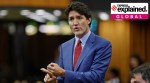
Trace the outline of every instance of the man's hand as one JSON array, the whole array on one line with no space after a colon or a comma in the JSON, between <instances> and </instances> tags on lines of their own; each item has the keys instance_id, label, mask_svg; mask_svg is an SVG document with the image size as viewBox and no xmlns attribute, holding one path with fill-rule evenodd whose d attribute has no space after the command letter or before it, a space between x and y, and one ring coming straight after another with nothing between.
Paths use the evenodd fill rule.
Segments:
<instances>
[{"instance_id":1,"label":"man's hand","mask_svg":"<svg viewBox=\"0 0 150 83\"><path fill-rule=\"evenodd\" d=\"M48 74L46 74L44 80L45 83L57 83L56 78L55 76L50 77Z\"/></svg>"},{"instance_id":2,"label":"man's hand","mask_svg":"<svg viewBox=\"0 0 150 83\"><path fill-rule=\"evenodd\" d=\"M41 68L40 70L46 73L47 73L44 78L44 82L47 83L57 83L56 77L50 72L44 68Z\"/></svg>"},{"instance_id":3,"label":"man's hand","mask_svg":"<svg viewBox=\"0 0 150 83\"><path fill-rule=\"evenodd\" d=\"M64 77L65 75L65 70L58 65L59 64L54 63L50 63L47 67L47 70L56 76L59 76Z\"/></svg>"}]
</instances>

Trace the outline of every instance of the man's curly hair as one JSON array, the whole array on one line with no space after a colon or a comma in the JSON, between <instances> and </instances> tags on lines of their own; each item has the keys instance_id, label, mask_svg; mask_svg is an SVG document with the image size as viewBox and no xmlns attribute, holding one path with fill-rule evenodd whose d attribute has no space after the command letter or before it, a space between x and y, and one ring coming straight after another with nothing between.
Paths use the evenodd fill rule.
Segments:
<instances>
[{"instance_id":1,"label":"man's curly hair","mask_svg":"<svg viewBox=\"0 0 150 83\"><path fill-rule=\"evenodd\" d=\"M71 2L68 6L65 11L65 13L67 16L67 18L70 12L71 11L75 11L82 15L84 15L87 19L92 18L92 16L90 10L87 5L81 2L73 1L75 2ZM91 23L90 22L90 24L91 24Z\"/></svg>"},{"instance_id":2,"label":"man's curly hair","mask_svg":"<svg viewBox=\"0 0 150 83\"><path fill-rule=\"evenodd\" d=\"M140 73L142 77L146 82L146 83L150 83L150 63L146 63L142 65L137 67L130 73L131 77L129 78L134 78L134 74Z\"/></svg>"}]
</instances>

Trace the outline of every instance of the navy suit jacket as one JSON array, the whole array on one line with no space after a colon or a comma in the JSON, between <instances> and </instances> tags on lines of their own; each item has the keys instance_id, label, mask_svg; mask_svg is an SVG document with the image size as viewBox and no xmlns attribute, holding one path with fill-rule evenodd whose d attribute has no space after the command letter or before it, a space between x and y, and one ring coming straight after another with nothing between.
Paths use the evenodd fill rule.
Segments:
<instances>
[{"instance_id":1,"label":"navy suit jacket","mask_svg":"<svg viewBox=\"0 0 150 83\"><path fill-rule=\"evenodd\" d=\"M96 35L93 33L91 33L85 45L77 62L75 69L73 69L73 56L74 48L75 38L73 38L68 41L64 43L60 46L60 53L59 64L62 68L66 70L65 73L65 77L57 77L58 83L104 83L104 79L106 71L109 65L110 60L112 51L111 44L110 42L101 37Z\"/></svg>"}]
</instances>

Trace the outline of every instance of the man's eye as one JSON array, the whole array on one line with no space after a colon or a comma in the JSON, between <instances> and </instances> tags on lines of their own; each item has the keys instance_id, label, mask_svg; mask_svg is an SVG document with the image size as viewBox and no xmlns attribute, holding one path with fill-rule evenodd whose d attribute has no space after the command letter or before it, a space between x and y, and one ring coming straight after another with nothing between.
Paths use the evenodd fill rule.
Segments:
<instances>
[{"instance_id":1,"label":"man's eye","mask_svg":"<svg viewBox=\"0 0 150 83\"><path fill-rule=\"evenodd\" d=\"M69 18L69 21L72 21L73 19L74 18Z\"/></svg>"},{"instance_id":2,"label":"man's eye","mask_svg":"<svg viewBox=\"0 0 150 83\"><path fill-rule=\"evenodd\" d=\"M76 17L79 19L82 19L82 17L80 16Z\"/></svg>"}]
</instances>

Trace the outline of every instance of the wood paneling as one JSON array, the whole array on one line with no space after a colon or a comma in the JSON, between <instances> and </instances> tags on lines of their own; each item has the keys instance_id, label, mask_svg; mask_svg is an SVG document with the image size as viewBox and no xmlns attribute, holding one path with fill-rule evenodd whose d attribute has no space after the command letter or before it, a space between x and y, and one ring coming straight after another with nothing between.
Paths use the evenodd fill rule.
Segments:
<instances>
[{"instance_id":1,"label":"wood paneling","mask_svg":"<svg viewBox=\"0 0 150 83\"><path fill-rule=\"evenodd\" d=\"M149 20L145 21L135 21L131 22L131 27L130 25L131 29L131 40L130 38L131 42L131 52L135 52L139 54L145 62L150 62L150 56L149 58L150 53L149 49L150 51L150 24Z\"/></svg>"},{"instance_id":2,"label":"wood paneling","mask_svg":"<svg viewBox=\"0 0 150 83\"><path fill-rule=\"evenodd\" d=\"M128 82L129 70L129 66L128 61L130 53L130 26L128 21L100 21L99 26L99 35L109 40L112 44L112 58L110 64L110 68L112 67L116 67L120 69L121 75L122 83L126 83ZM108 73L107 71L106 80L108 77Z\"/></svg>"},{"instance_id":3,"label":"wood paneling","mask_svg":"<svg viewBox=\"0 0 150 83\"><path fill-rule=\"evenodd\" d=\"M146 27L145 23L143 23L140 21L135 21L131 22L130 28L131 26L130 30L131 28L131 40L130 38L131 42L130 40L131 44L130 43L131 47L130 45L131 49L131 53L136 53L140 55L143 60L145 60L146 50Z\"/></svg>"},{"instance_id":4,"label":"wood paneling","mask_svg":"<svg viewBox=\"0 0 150 83\"><path fill-rule=\"evenodd\" d=\"M0 2L0 6L15 6L19 7L17 6L25 7L23 6L28 7L41 7L56 8L63 8L67 7L67 6L70 1L71 0L1 0Z\"/></svg>"},{"instance_id":5,"label":"wood paneling","mask_svg":"<svg viewBox=\"0 0 150 83\"><path fill-rule=\"evenodd\" d=\"M112 44L112 57L111 61L110 66L109 68L114 67L116 67L120 69L122 83L128 83L129 71L129 56L133 53L138 53L145 62L150 62L150 24L149 20L145 20L147 21L100 21L99 26L99 35L109 40ZM108 73L107 71L106 78L107 80L108 78Z\"/></svg>"}]
</instances>

